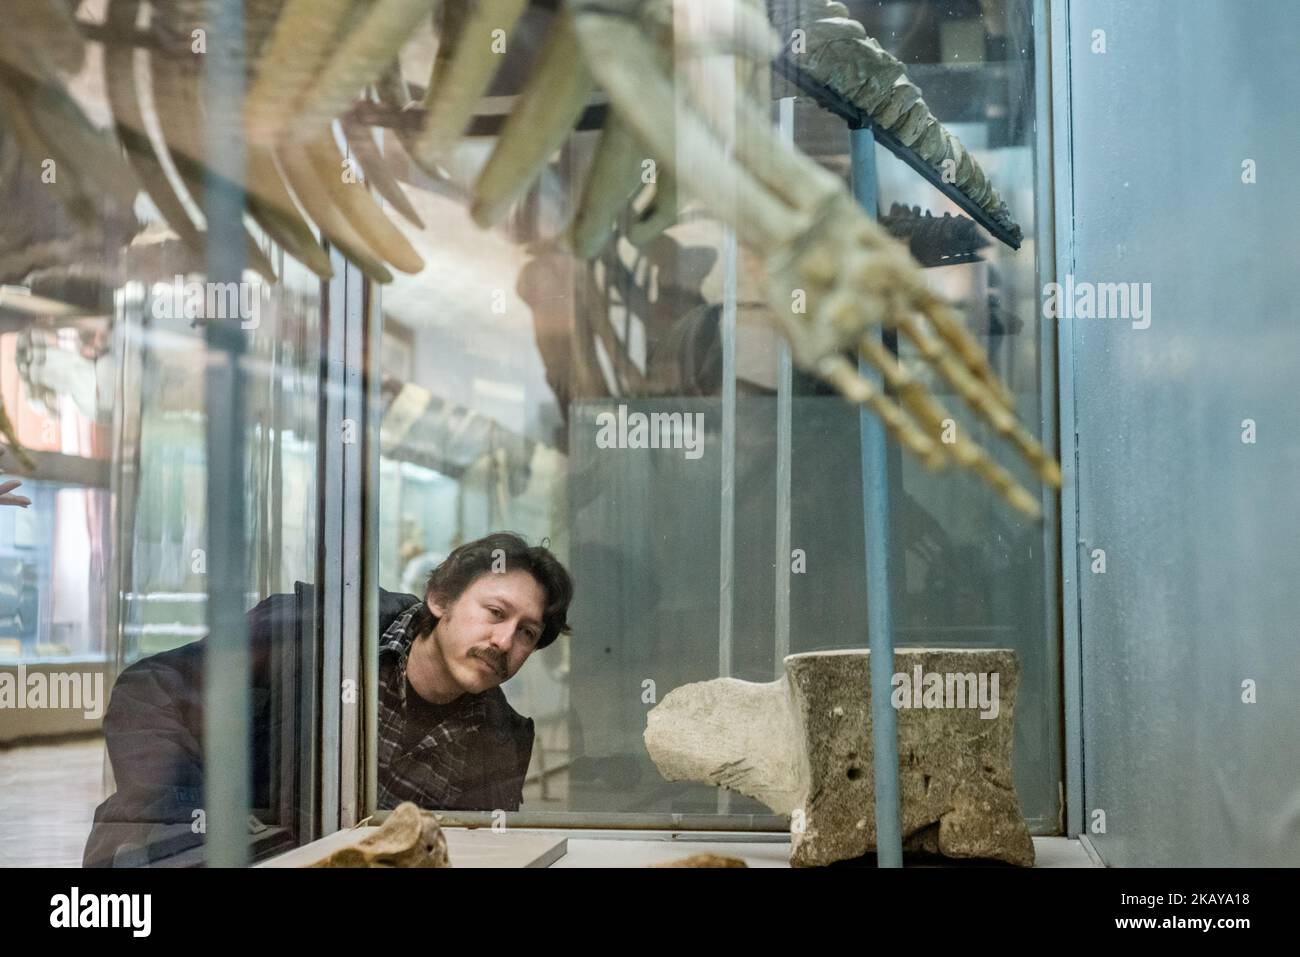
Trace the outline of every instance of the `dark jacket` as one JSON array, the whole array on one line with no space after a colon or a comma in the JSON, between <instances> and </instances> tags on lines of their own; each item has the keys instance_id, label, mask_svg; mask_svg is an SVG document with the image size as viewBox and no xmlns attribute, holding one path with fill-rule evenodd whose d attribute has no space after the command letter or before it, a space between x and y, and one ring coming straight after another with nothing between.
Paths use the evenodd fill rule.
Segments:
<instances>
[{"instance_id":1,"label":"dark jacket","mask_svg":"<svg viewBox=\"0 0 1300 957\"><path fill-rule=\"evenodd\" d=\"M97 808L83 859L84 866L128 866L152 863L203 843L203 667L206 639L137 661L121 673L114 686L103 724L117 791ZM264 820L277 814L271 807L271 775L281 773L278 765L293 758L284 754L272 768L273 743L300 740L283 726L273 692L273 662L301 662L297 652L303 637L303 619L314 603L311 586L298 586L295 594L274 594L247 612L252 668L250 749L253 812ZM380 591L379 626L381 634L419 598L413 595ZM532 723L511 710L499 688L492 691L493 712L517 730L527 725L530 753Z\"/></svg>"}]
</instances>

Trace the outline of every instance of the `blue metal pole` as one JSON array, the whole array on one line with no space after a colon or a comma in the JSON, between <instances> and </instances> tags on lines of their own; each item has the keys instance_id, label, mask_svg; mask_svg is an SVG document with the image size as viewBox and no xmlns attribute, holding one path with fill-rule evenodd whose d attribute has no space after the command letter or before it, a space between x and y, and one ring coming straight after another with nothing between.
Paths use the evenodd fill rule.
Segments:
<instances>
[{"instance_id":1,"label":"blue metal pole","mask_svg":"<svg viewBox=\"0 0 1300 957\"><path fill-rule=\"evenodd\" d=\"M859 416L862 471L873 737L877 861L879 867L902 867L902 856L897 734L897 715L891 704L891 682L894 666L889 569L889 477L887 437L882 423L863 408ZM870 127L850 130L852 187L855 198L870 217L875 217L877 209L875 139ZM859 358L859 372L882 388L879 375ZM876 328L870 334L881 337L883 331Z\"/></svg>"},{"instance_id":2,"label":"blue metal pole","mask_svg":"<svg viewBox=\"0 0 1300 957\"><path fill-rule=\"evenodd\" d=\"M204 684L204 797L206 816L205 860L210 867L243 867L249 860L247 819L250 805L250 654L245 617L245 419L243 359L246 333L240 322L209 317L206 326L207 369L205 379L208 573L207 638ZM244 145L239 135L244 82L243 33L243 0L208 0L204 87L207 121L205 205L209 283L241 283L244 263Z\"/></svg>"}]
</instances>

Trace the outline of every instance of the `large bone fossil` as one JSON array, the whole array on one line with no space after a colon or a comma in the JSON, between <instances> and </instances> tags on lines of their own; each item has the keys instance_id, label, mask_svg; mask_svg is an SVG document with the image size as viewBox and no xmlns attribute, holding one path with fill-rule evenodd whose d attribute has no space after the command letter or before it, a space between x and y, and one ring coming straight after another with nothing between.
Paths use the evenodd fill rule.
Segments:
<instances>
[{"instance_id":1,"label":"large bone fossil","mask_svg":"<svg viewBox=\"0 0 1300 957\"><path fill-rule=\"evenodd\" d=\"M609 100L606 123L570 233L575 250L589 256L609 241L615 221L640 189L642 162L653 158L659 170L652 202L642 208L635 242L645 241L673 220L679 194L701 201L767 264L769 301L796 362L878 416L889 433L930 468L956 463L975 472L1023 514L1039 515L1038 500L962 428L953 437L948 409L873 334L882 327L895 329L978 417L1015 448L1043 482L1059 486L1060 468L1016 418L1011 397L953 308L930 288L906 249L863 213L840 181L776 135L763 100L719 98L717 91L737 87L735 65L743 63L765 92L767 65L782 47L760 0L694 4L661 0L566 0L556 10L543 48L473 187L469 208L481 226L496 224L528 189L599 91ZM141 185L181 240L201 247L203 226L188 210L202 207L205 145L214 134L245 137L247 211L264 235L323 277L331 268L316 232L378 282L422 269L422 260L364 183L369 180L401 213L414 218L376 150L363 146L346 158L331 128L342 118L346 142L358 142L357 104L392 93L395 61L412 32L439 8L440 39L417 128L403 138L417 163L435 169L465 132L501 60L491 45L514 28L529 4L521 0L244 0L248 93L236 129L215 129L201 96L202 62L191 42L207 8L204 0L109 0L103 24L79 23L64 0L33 0L0 39L0 112L33 163L58 157L62 198L85 217L94 216L94 196L131 197ZM814 4L806 63L936 165L951 160L959 186L996 214L1000 208L986 178L954 138L942 131L894 61L836 4ZM87 30L105 45L105 82L124 161L107 135L90 124L65 91L62 78L82 65ZM249 266L271 279L271 266L255 234L245 237ZM158 118L156 136L144 128L146 91ZM148 91L136 81L138 59L148 60ZM859 359L877 371L884 386L858 373ZM209 45L240 38L208 35Z\"/></svg>"},{"instance_id":2,"label":"large bone fossil","mask_svg":"<svg viewBox=\"0 0 1300 957\"><path fill-rule=\"evenodd\" d=\"M812 867L857 858L875 849L875 777L868 650L846 650L792 655L785 659L785 677L763 685L725 677L675 688L649 712L644 739L649 754L666 780L702 781L750 796L791 819L791 864ZM1011 761L1018 664L1011 650L896 649L892 704L897 708L901 824L905 850L957 858L995 859L1024 866L1033 865L1034 849L1015 794Z\"/></svg>"},{"instance_id":3,"label":"large bone fossil","mask_svg":"<svg viewBox=\"0 0 1300 957\"><path fill-rule=\"evenodd\" d=\"M410 802L403 802L390 813L382 825L353 844L335 850L322 859L306 866L315 868L442 868L451 867L446 840L435 815Z\"/></svg>"},{"instance_id":4,"label":"large bone fossil","mask_svg":"<svg viewBox=\"0 0 1300 957\"><path fill-rule=\"evenodd\" d=\"M1019 241L1022 232L979 164L956 136L944 129L922 98L921 90L906 77L904 65L872 38L860 23L849 18L846 6L833 0L772 0L772 22L794 60L813 77L870 114L874 121L887 128L981 207Z\"/></svg>"}]
</instances>

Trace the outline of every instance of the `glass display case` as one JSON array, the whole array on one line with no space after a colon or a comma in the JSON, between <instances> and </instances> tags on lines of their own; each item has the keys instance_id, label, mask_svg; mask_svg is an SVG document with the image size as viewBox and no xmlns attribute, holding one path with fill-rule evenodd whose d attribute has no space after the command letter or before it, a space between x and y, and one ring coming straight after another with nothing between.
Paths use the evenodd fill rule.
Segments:
<instances>
[{"instance_id":1,"label":"glass display case","mask_svg":"<svg viewBox=\"0 0 1300 957\"><path fill-rule=\"evenodd\" d=\"M355 822L378 808L378 610L388 594L423 597L429 574L458 546L503 529L549 547L577 583L566 635L503 686L509 705L535 725L518 823L783 830L788 823L756 800L660 776L642 741L648 711L673 688L709 677L772 681L788 653L865 646L868 628L864 528L885 530L898 644L1015 648L1024 669L1016 742L1018 795L1036 834L1058 831L1061 734L1047 557L1055 550L1048 526L1019 518L985 486L950 471L930 474L892 446L882 469L893 491L888 515L863 517L864 467L856 408L793 358L770 304L763 258L734 228L743 193L712 199L649 160L611 231L577 254L569 241L612 111L594 97L492 227L483 229L476 182L528 90L563 22L554 8L529 7L501 45L498 67L459 140L432 165L412 141L431 64L442 63L439 30L418 30L335 133L343 180L368 185L420 268L378 270L304 192L297 204L329 257L302 253L302 237L260 206L258 142L243 143L249 216L226 234L244 233L240 311L214 315L211 233L222 221L220 181L202 177L223 160L212 130L233 116L211 92L276 42L259 4L242 5L244 46L205 48L212 14L116 2L81 11L89 51L67 88L87 122L123 137L136 191L129 209L107 197L71 235L115 250L86 277L76 256L35 264L16 256L7 274L4 393L19 443L44 458L23 478L34 505L0 512L0 559L14 566L5 649L23 661L56 654L92 656L125 705L136 663L209 661L190 704L210 708L216 647L208 638L218 590L248 610L244 678L253 729L252 766L249 811L278 841L253 841L253 855ZM1000 190L1026 232L1019 251L964 234L964 251L931 244L927 284L959 305L968 328L1035 431L1040 423L1044 340L1035 317L1033 41L1028 0L987 11L968 3L853 3L847 12L893 53ZM714 118L754 111L780 137L848 185L850 124L766 64L732 57L731 81L710 89L699 107ZM959 207L880 147L873 218L907 240L906 215L962 215ZM138 860L194 856L209 809L195 806L131 845ZM608 447L604 421L657 415L688 425L674 449ZM34 188L41 172L12 135L11 207L34 217L59 200ZM62 486L49 454L95 460L96 486ZM213 493L227 544L216 584L209 553ZM132 27L156 37L130 85ZM217 425L240 446L226 461L209 460ZM286 117L249 71L247 102ZM120 754L84 792L110 795ZM709 16L681 12L680 37L709 25ZM774 20L825 16L812 9L773 11ZM726 121L722 138L742 143L745 124ZM234 422L218 405L241 393ZM276 157L290 183L296 159ZM444 809L474 821L476 808Z\"/></svg>"},{"instance_id":2,"label":"glass display case","mask_svg":"<svg viewBox=\"0 0 1300 957\"><path fill-rule=\"evenodd\" d=\"M1102 374L1096 338L1045 309L1046 289L1082 257L1119 267L1088 228L1096 209L1124 223L1105 187L1079 175L1095 204L1075 210L1078 129L1106 142L1105 104L1070 81L1117 89L1081 52L1120 14L1116 3L1037 0L775 0L322 4L291 0L30 2L16 6L0 47L0 700L0 864L180 865L256 863L388 814L406 793L445 826L739 835L798 843L806 808L736 784L752 766L656 752L648 727L669 695L785 693L811 729L820 706L790 663L872 650L848 772L861 794L860 830L885 864L937 841L938 819L916 823L932 779L889 689L907 655L1003 655L1007 710L975 738L1003 749L1006 767L944 753L945 772L995 778L1024 839L1084 834L1088 782L1133 804L1120 723L1084 679L1142 655L1085 631L1092 598L1079 551L1092 504L1079 505L1077 443L1106 429L1078 411L1116 409L1074 378L1076 353ZM515 567L456 571L503 531L521 536L532 582L498 608L473 588ZM708 753L714 726L693 711L690 747ZM513 747L503 784L484 755ZM1101 730L1085 780L1084 725ZM1085 460L1082 475L1112 490L1113 478ZM830 733L806 750L846 750Z\"/></svg>"},{"instance_id":3,"label":"glass display case","mask_svg":"<svg viewBox=\"0 0 1300 957\"><path fill-rule=\"evenodd\" d=\"M485 234L464 209L485 145L468 137L448 162L472 175L439 183L412 169L410 196L427 228L407 234L431 265L415 276L399 276L379 294L386 336L411 343L384 381L393 396L383 427L397 417L403 439L386 440L381 498L383 587L416 591L392 555L432 564L457 544L502 527L549 540L577 581L570 638L505 686L510 699L539 723L522 813L527 822L611 820L663 827L685 815L720 828L781 826L768 809L746 797L721 798L712 786L663 781L641 741L649 708L675 686L720 676L772 681L786 653L865 645L867 620L858 415L830 387L792 366L764 292L763 265L703 203L682 201L674 224L640 243L635 211L629 210L593 260L575 257L558 243L579 209L601 130L578 128L501 226ZM899 644L1015 648L1024 668L1016 742L1019 795L1037 831L1055 833L1060 813L1059 636L1048 607L1048 566L1057 546L1043 525L1022 519L974 479L928 470L892 452L891 581ZM848 11L903 62L933 108L997 182L1026 232L1019 251L979 238L963 261L933 263L925 278L955 302L1028 423L1041 423L1045 347L1037 310L1034 231L1034 66L1029 4L1007 3L986 19L977 4L863 4ZM785 79L763 82L770 121L799 148L847 182L850 168L849 125ZM703 416L697 452L601 447L600 424L607 415ZM974 223L919 175L879 146L877 218L912 209ZM491 95L515 96L532 50L520 44L507 53ZM452 435L474 437L455 446L460 461L430 461ZM549 15L538 11L524 20L525 35L545 35ZM409 64L431 59L408 48ZM741 85L716 97L747 95ZM412 422L415 401L428 411Z\"/></svg>"}]
</instances>

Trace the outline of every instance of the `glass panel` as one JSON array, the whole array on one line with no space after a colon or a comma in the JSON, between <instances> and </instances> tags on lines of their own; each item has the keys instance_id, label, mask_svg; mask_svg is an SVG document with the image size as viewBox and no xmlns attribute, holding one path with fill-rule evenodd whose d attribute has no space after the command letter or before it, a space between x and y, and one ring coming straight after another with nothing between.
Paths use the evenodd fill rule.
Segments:
<instances>
[{"instance_id":1,"label":"glass panel","mask_svg":"<svg viewBox=\"0 0 1300 957\"><path fill-rule=\"evenodd\" d=\"M298 712L317 680L300 656L316 644L313 589L316 573L321 280L278 247L249 219L249 269L229 297L205 281L203 138L185 140L211 113L202 105L202 63L191 46L201 5L152 5L152 16L136 18L142 4L32 4L0 40L0 405L6 414L0 466L23 482L0 505L0 796L0 865L201 864L205 837L203 712L209 580L207 482L206 417L230 414L205 402L205 323L229 323L243 336L244 416L232 425L243 446L243 487L229 490L245 502L244 608L250 609L253 795L247 840L255 857L300 839L315 747ZM77 6L85 52L73 58L78 28L60 12ZM148 35L147 49L133 51L130 26Z\"/></svg>"},{"instance_id":2,"label":"glass panel","mask_svg":"<svg viewBox=\"0 0 1300 957\"><path fill-rule=\"evenodd\" d=\"M767 305L765 265L742 246L729 256L729 232L714 212L683 197L671 226L647 239L644 218L659 184L643 184L608 242L589 261L570 254L566 242L600 135L580 128L548 162L539 181L490 232L471 222L465 206L491 146L495 112L506 108L554 22L547 12L532 9L516 29L482 112L436 178L406 160L393 129L384 136L426 229L406 228L429 265L383 289L385 399L379 557L382 587L403 593L380 628L423 594L424 576L457 545L505 528L549 544L576 580L571 636L560 639L501 686L511 706L537 725L520 807L529 819L563 811L569 821L665 821L670 813L779 828L781 821L758 802L699 784L666 782L648 757L642 738L649 708L675 686L725 675L757 682L775 678L781 653L867 645L858 413L818 379L782 369L782 341ZM1025 3L852 3L849 12L903 60L945 124L967 144L1006 198L1028 237L1017 253L983 237L959 262L935 264L926 279L956 303L994 368L1014 391L1021 420L1038 422L1040 345L1034 288L1032 33ZM1041 526L1016 515L989 487L955 469L929 474L891 444L895 613L898 644L1013 647L1025 672L1017 722L1017 771L1022 805L1036 830L1056 830L1059 728ZM598 437L608 416L664 413L703 424L700 447L667 449L607 448ZM843 122L800 94L789 120L795 144L848 180L848 130ZM959 208L881 148L878 160L881 213L903 203L940 217ZM1033 490L1037 484L987 428L960 414L956 420ZM431 53L417 38L405 61L407 82L423 85ZM778 387L790 375L789 451L781 454ZM774 573L786 541L807 563L789 575ZM469 809L450 789L423 794L429 806ZM765 72L740 78L738 89L769 99ZM932 375L924 381L949 408L962 405L950 387ZM789 87L774 80L770 96L774 125ZM788 505L777 484L783 454L790 469ZM726 84L714 91L719 116L733 107ZM734 433L726 424L730 388L735 390ZM789 614L788 638L777 621Z\"/></svg>"},{"instance_id":3,"label":"glass panel","mask_svg":"<svg viewBox=\"0 0 1300 957\"><path fill-rule=\"evenodd\" d=\"M495 56L497 72L458 143L433 163L411 141L437 47L422 17L399 61L333 124L257 90L277 3L163 5L118 0L23 20L28 53L0 34L0 388L11 467L32 504L0 506L0 672L74 673L96 701L3 714L4 738L23 737L24 813L1 816L0 847L41 863L77 863L101 863L195 863L203 858L204 682L235 656L209 654L210 583L232 577L249 612L253 855L305 839L353 814L361 744L378 767L377 807L407 796L446 810L562 815L570 822L680 823L782 829L784 821L757 802L696 783L666 782L645 752L646 711L678 685L723 676L768 682L786 653L866 644L858 411L791 363L768 297L769 264L730 230L752 231L759 182L686 161L678 191L669 164L639 156L616 221L579 256L568 241L612 114L604 95L590 97L573 133L548 143L539 178L496 206L484 203L478 176L513 126L506 119L560 32L564 6L532 3ZM850 3L850 13L893 51L1004 192L1030 238L1017 255L994 246L930 270L935 287L955 300L1031 423L1038 416L1040 347L1033 306L1032 65L1027 0L987 3ZM1027 671L1018 726L1022 803L1037 822L1055 821L1057 735L1040 527L1015 519L987 488L955 473L931 476L890 447L899 641L1013 645ZM677 4L678 76L731 152L767 161L734 127L744 98L837 176L848 171L845 125L800 95L784 115L777 101L791 94L764 64L702 61L692 41L721 7ZM243 9L252 98L247 129L272 113L311 143L299 152L256 139L247 146L245 236L208 247L207 232L242 223L210 213L204 177L221 179L219 156L221 97L206 100L204 71L241 32L216 30L212 57L201 12ZM209 459L205 437L228 424L241 462L229 491L243 506L244 557L227 569L211 559L209 537L229 529L208 484L227 464ZM28 840L40 767L63 767L69 832L39 848ZM881 202L956 210L882 151L878 160ZM448 560L459 548L506 529L547 550L501 557L490 546L463 578ZM204 332L239 343L242 413L207 386L223 357ZM242 241L248 270L227 290L205 281L208 260ZM516 619L521 653L496 655L489 636ZM562 637L554 601L570 573L577 589ZM647 448L625 426L658 415L666 425ZM355 621L363 591L370 597L379 584L379 622ZM365 702L348 698L348 675L379 679ZM378 624L379 669L355 651ZM359 314L376 301L383 326L370 336ZM392 224L383 223L360 182L384 198ZM958 413L957 426L986 442L990 431ZM357 401L363 387L380 396L377 413ZM765 184L800 198L800 182ZM363 502L379 521L360 529Z\"/></svg>"},{"instance_id":4,"label":"glass panel","mask_svg":"<svg viewBox=\"0 0 1300 957\"><path fill-rule=\"evenodd\" d=\"M1013 393L1017 416L1035 432L1042 417L1042 393L1043 343L1036 267L1034 51L1030 1L978 5L957 1L922 4L851 3L851 14L907 65L907 72L945 128L958 137L1007 203L1026 238L1016 251L969 223L969 216L883 147L877 148L880 215L895 236L908 237L913 255L924 264L930 285L955 304L998 375ZM1059 638L1046 570L1055 560L1055 535L1049 527L1024 519L974 476L955 469L931 473L895 449L893 466L901 487L894 514L895 614L898 645L1013 648L1022 668L1016 703L1014 756L1017 788L1023 812L1036 832L1057 833L1060 809L1060 707L1057 665ZM996 461L1036 494L1040 483L987 423L974 416L942 377L930 372L925 382L956 419L956 428L993 453ZM939 259L938 223L926 234L907 218L907 210L935 217L962 217L962 225L946 223L956 257L976 261L949 263ZM914 347L903 339L902 356L913 370L927 370Z\"/></svg>"},{"instance_id":5,"label":"glass panel","mask_svg":"<svg viewBox=\"0 0 1300 957\"><path fill-rule=\"evenodd\" d=\"M104 240L103 227L81 231L59 199L57 164L43 167L21 148L12 121L13 74L0 79L7 105L0 112L0 399L0 488L0 559L0 865L78 865L102 787L104 751L100 729L107 703L115 650L114 501L110 492L116 363L111 324L105 315L115 281L93 250ZM80 105L102 122L102 104L84 95L86 73L72 82Z\"/></svg>"},{"instance_id":6,"label":"glass panel","mask_svg":"<svg viewBox=\"0 0 1300 957\"><path fill-rule=\"evenodd\" d=\"M158 701L146 694L133 698L145 681L163 682L166 699L188 713L202 705L207 594L206 457L204 442L203 345L183 315L170 315L151 298L137 311L123 310L123 363L138 372L122 398L126 405L139 409L136 459L119 463L123 495L121 640L116 650L125 704L109 716L110 785L118 790L104 806L87 850L87 862L112 854L117 864L197 861L207 816L196 789L203 771L201 724L191 720L175 732L183 738L182 755L159 748ZM245 428L246 605L252 649L252 814L258 822L250 831L255 855L293 840L306 784L299 779L305 741L296 707L311 672L297 673L302 641L311 641L311 584L316 574L316 420L320 301L318 281L287 257L278 263L282 282L266 291L259 323L248 329L245 347ZM148 828L113 826L144 808L157 820ZM154 274L136 278L156 296L170 277ZM177 794L160 802L156 789L164 778ZM132 733L151 739L137 751L124 744ZM114 732L124 741L114 748Z\"/></svg>"},{"instance_id":7,"label":"glass panel","mask_svg":"<svg viewBox=\"0 0 1300 957\"><path fill-rule=\"evenodd\" d=\"M102 489L77 488L39 480L26 482L14 492L32 500L29 507L0 509L0 561L4 568L0 583L0 660L32 662L48 658L105 659L106 609L104 598L108 494Z\"/></svg>"},{"instance_id":8,"label":"glass panel","mask_svg":"<svg viewBox=\"0 0 1300 957\"><path fill-rule=\"evenodd\" d=\"M1213 62L1193 65L1170 49L1171 6L1090 0L1073 4L1058 41L1072 51L1097 48L1099 37L1110 37L1110 57L1070 56L1069 196L1075 216L1057 214L1064 261L1056 280L1074 290L1098 290L1096 306L1067 293L1057 314L1072 364L1078 471L1077 603L1082 700L1084 823L1103 862L1113 868L1295 868L1300 862L1299 712L1295 687L1300 668L1296 623L1300 615L1300 515L1295 506L1300 463L1300 327L1295 323L1293 253L1300 248L1300 185L1296 162L1300 133L1291 107L1300 94L1300 65L1295 41L1300 9L1290 3L1237 4L1194 4L1176 8L1178 49L1214 48ZM1255 178L1267 155L1283 162L1282 176ZM1113 284L1132 293L1123 307L1100 292ZM1196 243L1171 245L1165 236L1197 235ZM1180 155L1176 177L1159 160ZM1096 828L1097 808L1106 809L1107 827Z\"/></svg>"}]
</instances>

